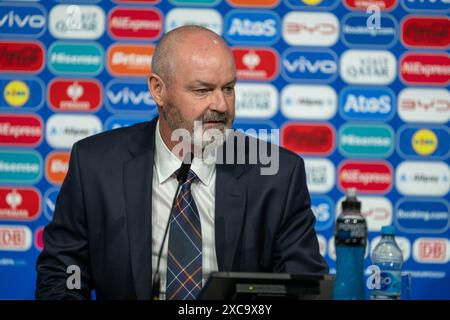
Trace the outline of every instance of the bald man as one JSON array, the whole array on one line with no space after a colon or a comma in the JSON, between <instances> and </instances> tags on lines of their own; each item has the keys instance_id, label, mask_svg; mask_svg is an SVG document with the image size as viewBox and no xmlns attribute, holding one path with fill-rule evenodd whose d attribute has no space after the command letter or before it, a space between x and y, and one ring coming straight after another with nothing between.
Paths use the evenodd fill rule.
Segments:
<instances>
[{"instance_id":1,"label":"bald man","mask_svg":"<svg viewBox=\"0 0 450 320\"><path fill-rule=\"evenodd\" d=\"M280 167L274 174L262 174L263 163L237 160L238 151L229 158L224 156L243 146L232 144L230 129L234 120L236 69L232 53L222 38L205 28L189 26L175 29L163 36L155 49L148 85L161 115L151 121L99 134L75 143L72 149L69 169L58 196L53 219L43 232L44 249L37 260L37 280L36 297L40 299L90 299L93 289L98 299L150 299L156 297L164 299L196 299L211 272L220 271L308 273L327 273L328 268L320 253L314 226L315 220L310 208L310 199L306 184L303 159L285 149L270 145ZM216 162L206 161L201 155L211 145L216 152ZM249 142L256 139L244 137L244 160L252 158ZM219 163L220 154L228 160Z\"/></svg>"}]
</instances>

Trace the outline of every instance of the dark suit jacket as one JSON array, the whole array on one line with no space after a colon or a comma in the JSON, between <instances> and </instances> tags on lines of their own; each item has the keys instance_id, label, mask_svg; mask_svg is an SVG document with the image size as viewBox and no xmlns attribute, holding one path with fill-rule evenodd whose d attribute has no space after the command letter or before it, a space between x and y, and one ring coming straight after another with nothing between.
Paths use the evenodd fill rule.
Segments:
<instances>
[{"instance_id":1,"label":"dark suit jacket","mask_svg":"<svg viewBox=\"0 0 450 320\"><path fill-rule=\"evenodd\" d=\"M73 145L68 173L58 196L53 220L44 230L44 248L37 261L37 280L36 297L45 299L90 298L91 289L95 289L97 299L150 299L152 283L151 234L151 198L156 120L99 134L80 141ZM303 159L295 154L280 147L280 166L278 174L270 176L260 176L260 164L225 165L216 164L215 234L218 271L312 273L327 273L327 266L320 254L314 228L315 219L310 208L310 199L306 185ZM78 265L81 270L81 289L69 290L65 284L70 274L66 273L68 265Z\"/></svg>"}]
</instances>

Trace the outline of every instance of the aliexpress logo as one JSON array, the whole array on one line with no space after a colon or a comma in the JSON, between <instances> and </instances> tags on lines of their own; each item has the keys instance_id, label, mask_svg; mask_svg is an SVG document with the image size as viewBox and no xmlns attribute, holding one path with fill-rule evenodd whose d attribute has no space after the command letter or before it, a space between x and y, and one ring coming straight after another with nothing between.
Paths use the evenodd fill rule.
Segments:
<instances>
[{"instance_id":1,"label":"aliexpress logo","mask_svg":"<svg viewBox=\"0 0 450 320\"><path fill-rule=\"evenodd\" d=\"M50 183L58 185L62 184L67 173L69 164L70 156L70 152L51 152L47 157L45 163L45 174L47 179Z\"/></svg>"},{"instance_id":2,"label":"aliexpress logo","mask_svg":"<svg viewBox=\"0 0 450 320\"><path fill-rule=\"evenodd\" d=\"M43 135L43 122L38 116L30 114L28 115L11 115L0 115L0 146L20 146L33 147L38 145L42 141Z\"/></svg>"},{"instance_id":3,"label":"aliexpress logo","mask_svg":"<svg viewBox=\"0 0 450 320\"><path fill-rule=\"evenodd\" d=\"M108 63L107 63L109 72L114 76L148 76L151 71L151 63L154 50L154 46L150 45L113 44L108 50L107 57Z\"/></svg>"},{"instance_id":4,"label":"aliexpress logo","mask_svg":"<svg viewBox=\"0 0 450 320\"><path fill-rule=\"evenodd\" d=\"M123 8L119 7L112 9L108 17L109 31L113 38L122 39L138 39L149 40L149 41L157 39L161 35L163 27L163 20L161 12L155 8L147 9L141 8L137 9L133 8Z\"/></svg>"},{"instance_id":5,"label":"aliexpress logo","mask_svg":"<svg viewBox=\"0 0 450 320\"><path fill-rule=\"evenodd\" d=\"M447 17L431 17L419 16L413 15L415 16L409 16L404 19L401 25L401 37L404 44L409 47L424 48L447 48L450 43L450 19Z\"/></svg>"},{"instance_id":6,"label":"aliexpress logo","mask_svg":"<svg viewBox=\"0 0 450 320\"><path fill-rule=\"evenodd\" d=\"M44 48L39 42L33 42L0 41L0 72L12 72L35 73L41 71L44 65Z\"/></svg>"},{"instance_id":7,"label":"aliexpress logo","mask_svg":"<svg viewBox=\"0 0 450 320\"><path fill-rule=\"evenodd\" d=\"M235 47L232 49L235 60L237 71L237 76L239 80L256 80L269 81L274 79L278 75L279 71L278 57L275 51L269 48L243 48Z\"/></svg>"},{"instance_id":8,"label":"aliexpress logo","mask_svg":"<svg viewBox=\"0 0 450 320\"><path fill-rule=\"evenodd\" d=\"M328 155L333 151L335 144L335 130L331 125L325 124L299 123L289 123L282 128L282 145L288 149L301 155Z\"/></svg>"},{"instance_id":9,"label":"aliexpress logo","mask_svg":"<svg viewBox=\"0 0 450 320\"><path fill-rule=\"evenodd\" d=\"M428 53L424 54L418 53L407 53L400 58L400 76L403 81L408 84L418 84L441 85L447 85L450 81L450 56L445 53L438 53L434 54Z\"/></svg>"}]
</instances>

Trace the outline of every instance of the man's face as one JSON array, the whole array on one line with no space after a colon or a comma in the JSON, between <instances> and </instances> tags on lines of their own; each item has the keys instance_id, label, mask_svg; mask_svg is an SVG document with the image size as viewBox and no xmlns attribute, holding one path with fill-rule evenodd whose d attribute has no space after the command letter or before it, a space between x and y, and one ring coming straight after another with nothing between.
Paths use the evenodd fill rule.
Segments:
<instances>
[{"instance_id":1,"label":"man's face","mask_svg":"<svg viewBox=\"0 0 450 320\"><path fill-rule=\"evenodd\" d=\"M207 50L200 48L191 50L185 54L180 48L173 65L172 77L166 85L166 92L163 98L162 116L172 131L181 127L193 134L194 121L201 121L203 130L214 128L224 132L226 128L230 128L234 120L235 108L235 95L234 88L236 80L236 73L234 59L230 51L221 44L216 44Z\"/></svg>"}]
</instances>

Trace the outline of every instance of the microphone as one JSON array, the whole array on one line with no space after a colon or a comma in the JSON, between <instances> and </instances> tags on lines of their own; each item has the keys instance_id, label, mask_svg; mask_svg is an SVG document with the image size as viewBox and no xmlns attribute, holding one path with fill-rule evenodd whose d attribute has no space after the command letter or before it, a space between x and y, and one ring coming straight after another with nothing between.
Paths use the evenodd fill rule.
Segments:
<instances>
[{"instance_id":1,"label":"microphone","mask_svg":"<svg viewBox=\"0 0 450 320\"><path fill-rule=\"evenodd\" d=\"M153 278L152 285L152 300L159 300L160 292L160 283L161 283L159 271L160 262L165 242L169 228L170 224L170 217L172 210L175 205L177 196L179 192L182 185L186 182L193 158L193 153L188 153L185 157L179 169L178 168L176 179L177 177L178 184L172 203L171 210L169 214L169 218L166 225L162 242L159 250L157 262L157 267Z\"/></svg>"}]
</instances>

